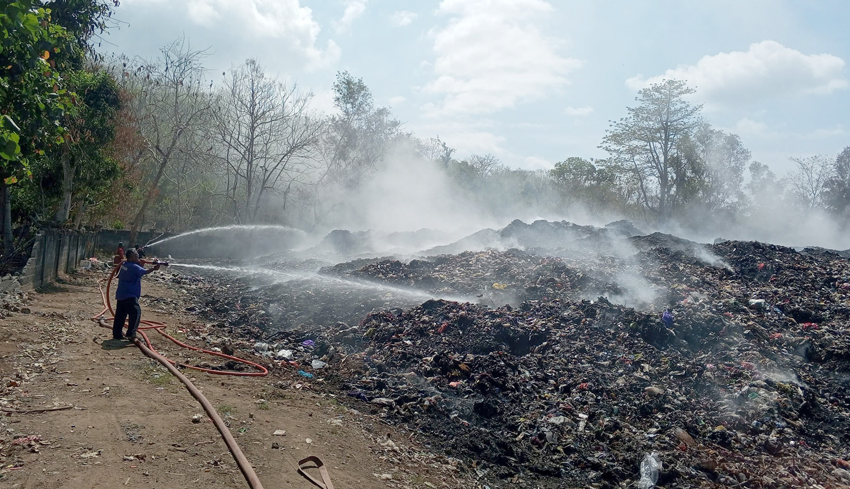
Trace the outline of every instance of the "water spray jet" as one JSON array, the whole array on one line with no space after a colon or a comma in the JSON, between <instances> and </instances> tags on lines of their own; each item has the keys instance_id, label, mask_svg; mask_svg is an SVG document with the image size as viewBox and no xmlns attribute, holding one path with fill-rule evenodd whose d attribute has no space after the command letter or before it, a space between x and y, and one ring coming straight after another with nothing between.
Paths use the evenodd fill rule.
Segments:
<instances>
[{"instance_id":1,"label":"water spray jet","mask_svg":"<svg viewBox=\"0 0 850 489\"><path fill-rule=\"evenodd\" d=\"M242 230L247 231L264 231L273 230L291 232L306 238L306 233L299 229L281 225L230 225L226 226L210 227L189 231L173 236L159 240L147 245L146 247L152 247L176 239L198 234L207 234L218 233L224 231Z\"/></svg>"}]
</instances>

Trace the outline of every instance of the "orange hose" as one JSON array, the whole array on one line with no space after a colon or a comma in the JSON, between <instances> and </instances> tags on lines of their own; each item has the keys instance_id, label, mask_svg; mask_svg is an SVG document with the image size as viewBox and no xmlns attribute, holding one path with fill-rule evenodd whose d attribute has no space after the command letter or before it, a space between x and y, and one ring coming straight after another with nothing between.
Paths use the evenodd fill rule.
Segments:
<instances>
[{"instance_id":1,"label":"orange hose","mask_svg":"<svg viewBox=\"0 0 850 489\"><path fill-rule=\"evenodd\" d=\"M146 346L137 338L134 342L146 355L157 360L161 363L176 377L182 382L193 397L200 402L202 406L222 436L224 441L235 460L247 482L252 489L263 489L262 484L252 466L243 453L224 422L218 414L212 405L200 391L173 365L171 361Z\"/></svg>"},{"instance_id":2,"label":"orange hose","mask_svg":"<svg viewBox=\"0 0 850 489\"><path fill-rule=\"evenodd\" d=\"M144 343L137 338L133 340L134 344L140 348L144 354L157 360L182 382L189 391L200 403L222 436L224 441L249 485L253 489L264 489L256 473L236 442L229 430L210 402L203 395L176 367L179 366L218 375L251 376L264 376L268 374L268 370L261 365L229 355L190 346L163 332L162 329L166 327L164 323L153 321L140 321L146 327L140 327L139 331L144 339ZM163 356L154 349L149 339L141 329L153 329L181 347L237 361L258 368L261 372L251 372L247 373L215 370L177 363ZM107 328L111 326L104 323L104 314L108 311L114 315L109 298L109 289L112 281L120 267L120 263L113 268L106 283L106 290L97 282L105 308L91 318L101 326ZM114 320L114 316L108 319Z\"/></svg>"},{"instance_id":3,"label":"orange hose","mask_svg":"<svg viewBox=\"0 0 850 489\"><path fill-rule=\"evenodd\" d=\"M141 319L140 324L145 325L138 328L145 343L150 350L157 353L150 340L143 330L153 329L174 343L186 349L224 358L242 363L258 369L258 372L240 372L216 370L185 364L181 364L165 357L168 362L176 366L204 372L215 375L250 376L264 376L268 375L268 369L257 363L222 353L191 346L178 340L162 330L167 326L161 322ZM104 327L110 327L101 322L102 318L107 321L114 320L114 313L109 297L109 290L113 279L116 275L121 266L116 264L107 281L105 291L99 281L98 285L104 305L103 309L91 319ZM113 316L109 318L103 317L108 310Z\"/></svg>"}]
</instances>

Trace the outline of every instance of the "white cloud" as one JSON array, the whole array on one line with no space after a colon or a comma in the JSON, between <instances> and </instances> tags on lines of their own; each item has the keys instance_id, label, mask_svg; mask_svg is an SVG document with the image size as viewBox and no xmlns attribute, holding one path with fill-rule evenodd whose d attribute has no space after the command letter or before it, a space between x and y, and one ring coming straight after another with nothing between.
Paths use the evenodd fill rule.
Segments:
<instances>
[{"instance_id":1,"label":"white cloud","mask_svg":"<svg viewBox=\"0 0 850 489\"><path fill-rule=\"evenodd\" d=\"M398 11L392 14L391 19L392 23L397 26L406 26L412 23L413 20L417 17L416 13L408 11Z\"/></svg>"},{"instance_id":2,"label":"white cloud","mask_svg":"<svg viewBox=\"0 0 850 489\"><path fill-rule=\"evenodd\" d=\"M586 106L577 108L571 107L573 106L569 106L563 111L568 115L578 117L589 115L594 112L594 108L590 106Z\"/></svg>"},{"instance_id":3,"label":"white cloud","mask_svg":"<svg viewBox=\"0 0 850 489\"><path fill-rule=\"evenodd\" d=\"M190 19L196 23L206 26L212 26L220 17L219 13L211 4L201 1L190 1L187 7Z\"/></svg>"},{"instance_id":4,"label":"white cloud","mask_svg":"<svg viewBox=\"0 0 850 489\"><path fill-rule=\"evenodd\" d=\"M550 4L541 0L443 0L436 13L450 16L446 26L430 32L436 57L434 68L435 78L422 89L426 92L443 96L441 104L424 107L433 116L459 115L489 113L512 107L521 102L537 99L568 84L567 75L582 66L581 61L564 57L558 52L561 42L546 36L539 30L538 21L546 19L553 9Z\"/></svg>"},{"instance_id":5,"label":"white cloud","mask_svg":"<svg viewBox=\"0 0 850 489\"><path fill-rule=\"evenodd\" d=\"M310 105L311 109L322 114L334 114L339 112L335 105L334 98L335 95L332 89L328 88L326 89L313 90L313 95L310 101Z\"/></svg>"},{"instance_id":6,"label":"white cloud","mask_svg":"<svg viewBox=\"0 0 850 489\"><path fill-rule=\"evenodd\" d=\"M392 106L396 106L402 104L406 99L405 97L401 96L394 96L389 99L389 104Z\"/></svg>"},{"instance_id":7,"label":"white cloud","mask_svg":"<svg viewBox=\"0 0 850 489\"><path fill-rule=\"evenodd\" d=\"M841 124L828 128L816 128L806 132L802 132L772 129L766 123L745 117L736 122L732 131L744 138L760 139L774 141L778 140L785 142L793 140L820 140L836 138L846 138L850 133Z\"/></svg>"},{"instance_id":8,"label":"white cloud","mask_svg":"<svg viewBox=\"0 0 850 489\"><path fill-rule=\"evenodd\" d=\"M845 60L830 54L813 54L807 55L771 40L751 44L747 51L735 51L702 57L695 65L682 65L661 75L645 78L641 75L630 78L625 83L631 88L637 90L666 79L682 79L698 90L696 97L711 104L732 105L775 96L815 93L827 94L850 86L844 75Z\"/></svg>"},{"instance_id":9,"label":"white cloud","mask_svg":"<svg viewBox=\"0 0 850 489\"><path fill-rule=\"evenodd\" d=\"M733 132L743 137L755 137L759 138L772 137L777 134L768 130L767 126L764 122L756 121L746 117L744 117L736 122Z\"/></svg>"},{"instance_id":10,"label":"white cloud","mask_svg":"<svg viewBox=\"0 0 850 489\"><path fill-rule=\"evenodd\" d=\"M367 0L347 0L345 9L342 18L334 24L335 31L339 34L349 31L353 22L362 15L366 8Z\"/></svg>"},{"instance_id":11,"label":"white cloud","mask_svg":"<svg viewBox=\"0 0 850 489\"><path fill-rule=\"evenodd\" d=\"M530 170L549 170L554 168L554 164L547 160L546 159L534 156L529 156L523 159L523 168Z\"/></svg>"},{"instance_id":12,"label":"white cloud","mask_svg":"<svg viewBox=\"0 0 850 489\"><path fill-rule=\"evenodd\" d=\"M324 49L317 46L317 38L321 28L317 21L313 18L311 9L300 5L300 0L190 0L184 4L190 22L206 27L239 31L245 36L260 41L272 39L282 41L281 48L295 53L305 61L307 69L313 69L331 64L337 61L340 55L340 48L330 39ZM137 0L131 3L155 5L161 3L161 0Z\"/></svg>"},{"instance_id":13,"label":"white cloud","mask_svg":"<svg viewBox=\"0 0 850 489\"><path fill-rule=\"evenodd\" d=\"M505 150L501 145L505 140L504 137L496 135L489 131L477 130L473 128L463 128L461 127L440 136L452 147L456 147L460 154L485 154L490 153L496 155L504 154Z\"/></svg>"},{"instance_id":14,"label":"white cloud","mask_svg":"<svg viewBox=\"0 0 850 489\"><path fill-rule=\"evenodd\" d=\"M500 157L507 154L503 144L506 138L493 132L498 129L494 121L487 119L478 119L474 122L464 122L448 119L430 120L407 126L413 133L421 135L425 134L437 136L449 146L457 150L455 157L463 158L471 154L485 154L490 153Z\"/></svg>"}]
</instances>

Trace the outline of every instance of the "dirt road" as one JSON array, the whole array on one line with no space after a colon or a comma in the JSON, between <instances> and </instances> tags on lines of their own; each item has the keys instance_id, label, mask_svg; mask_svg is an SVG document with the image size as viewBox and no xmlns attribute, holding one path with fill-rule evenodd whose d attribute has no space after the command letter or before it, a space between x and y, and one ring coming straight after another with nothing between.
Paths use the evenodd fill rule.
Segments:
<instances>
[{"instance_id":1,"label":"dirt road","mask_svg":"<svg viewBox=\"0 0 850 489\"><path fill-rule=\"evenodd\" d=\"M25 307L0 320L0 452L0 485L15 488L241 488L248 487L214 426L205 415L196 423L192 417L204 412L175 377L134 347L113 344L110 332L87 319L99 310L100 300L95 281L105 272L82 272L64 283L41 293L31 292ZM341 406L333 397L288 374L258 378L215 376L185 371L229 423L232 432L267 489L315 487L296 473L296 461L311 454L324 459L336 487L475 487L463 481L451 459L429 453L412 433L386 426L373 416ZM145 318L166 322L172 333L200 322L188 313L165 312L162 299L180 302L181 292L160 282L145 279L141 303ZM188 356L158 335L151 334L156 348L167 356L187 361ZM276 430L286 430L283 436L272 435Z\"/></svg>"}]
</instances>

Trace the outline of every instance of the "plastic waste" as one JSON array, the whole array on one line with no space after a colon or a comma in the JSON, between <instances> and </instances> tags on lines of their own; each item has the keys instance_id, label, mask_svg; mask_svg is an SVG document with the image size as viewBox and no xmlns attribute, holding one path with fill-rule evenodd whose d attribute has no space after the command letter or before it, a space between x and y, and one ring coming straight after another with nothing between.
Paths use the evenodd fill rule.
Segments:
<instances>
[{"instance_id":1,"label":"plastic waste","mask_svg":"<svg viewBox=\"0 0 850 489\"><path fill-rule=\"evenodd\" d=\"M327 363L320 360L313 359L311 363L312 368L316 369L320 369L324 368L327 364Z\"/></svg>"},{"instance_id":2,"label":"plastic waste","mask_svg":"<svg viewBox=\"0 0 850 489\"><path fill-rule=\"evenodd\" d=\"M293 351L288 349L283 349L279 351L278 351L276 355L279 359L287 360L292 360L293 358Z\"/></svg>"},{"instance_id":3,"label":"plastic waste","mask_svg":"<svg viewBox=\"0 0 850 489\"><path fill-rule=\"evenodd\" d=\"M314 377L313 374L309 373L306 372L302 370L298 370L297 373L301 376L310 379Z\"/></svg>"},{"instance_id":4,"label":"plastic waste","mask_svg":"<svg viewBox=\"0 0 850 489\"><path fill-rule=\"evenodd\" d=\"M315 346L315 342L313 340L309 339L302 342L302 346L311 348Z\"/></svg>"},{"instance_id":5,"label":"plastic waste","mask_svg":"<svg viewBox=\"0 0 850 489\"><path fill-rule=\"evenodd\" d=\"M640 489L651 489L655 487L658 480L660 470L662 470L662 462L659 460L656 452L652 452L651 454L646 454L641 463L640 468L640 479L637 486Z\"/></svg>"},{"instance_id":6,"label":"plastic waste","mask_svg":"<svg viewBox=\"0 0 850 489\"><path fill-rule=\"evenodd\" d=\"M669 309L668 309L663 312L662 316L662 320L664 324L667 328L671 328L673 326L674 318L671 310Z\"/></svg>"}]
</instances>

